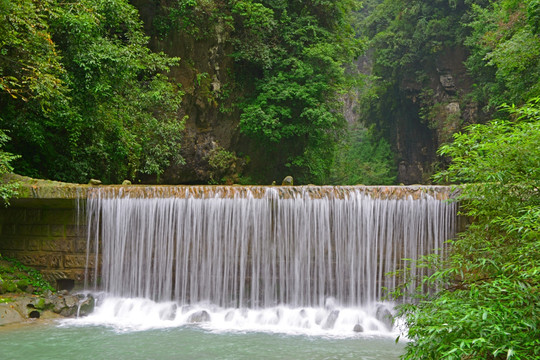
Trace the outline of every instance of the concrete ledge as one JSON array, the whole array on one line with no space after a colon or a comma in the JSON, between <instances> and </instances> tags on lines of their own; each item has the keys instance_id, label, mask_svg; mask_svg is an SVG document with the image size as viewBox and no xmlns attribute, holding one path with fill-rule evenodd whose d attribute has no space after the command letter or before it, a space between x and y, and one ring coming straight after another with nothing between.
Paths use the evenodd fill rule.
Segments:
<instances>
[{"instance_id":1,"label":"concrete ledge","mask_svg":"<svg viewBox=\"0 0 540 360\"><path fill-rule=\"evenodd\" d=\"M2 179L2 183L13 182L20 183L18 199L46 199L69 200L82 199L86 198L87 190L93 186L88 185L69 183L65 183L56 181L36 179L31 178L14 174L5 174Z\"/></svg>"}]
</instances>

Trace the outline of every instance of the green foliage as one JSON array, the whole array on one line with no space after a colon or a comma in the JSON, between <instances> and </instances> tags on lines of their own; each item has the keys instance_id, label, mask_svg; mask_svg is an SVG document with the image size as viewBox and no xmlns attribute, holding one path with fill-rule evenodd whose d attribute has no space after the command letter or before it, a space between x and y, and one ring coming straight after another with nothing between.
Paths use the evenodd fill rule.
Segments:
<instances>
[{"instance_id":1,"label":"green foliage","mask_svg":"<svg viewBox=\"0 0 540 360\"><path fill-rule=\"evenodd\" d=\"M0 5L0 56L0 92L6 92L12 98L26 101L31 97L36 97L40 99L43 106L47 106L50 99L63 93L65 88L61 80L63 70L49 31L47 19L51 14L51 9L56 3L51 0L38 1L34 0L1 0Z\"/></svg>"},{"instance_id":2,"label":"green foliage","mask_svg":"<svg viewBox=\"0 0 540 360\"><path fill-rule=\"evenodd\" d=\"M473 4L472 9L472 20L469 25L472 31L465 43L470 48L471 54L467 61L467 65L477 81L475 95L480 100L486 103L488 109L493 110L506 101L521 103L540 93L540 40L537 35L538 29L538 16L539 8L538 1L528 0L524 1L504 0L489 3L485 6Z\"/></svg>"},{"instance_id":3,"label":"green foliage","mask_svg":"<svg viewBox=\"0 0 540 360\"><path fill-rule=\"evenodd\" d=\"M34 269L24 265L16 259L7 257L0 255L0 260L4 265L0 266L0 286L3 290L3 292L11 292L26 291L30 285L34 294L40 294L47 290L54 292L56 290L45 280L44 280L40 272Z\"/></svg>"},{"instance_id":4,"label":"green foliage","mask_svg":"<svg viewBox=\"0 0 540 360\"><path fill-rule=\"evenodd\" d=\"M7 89L0 93L0 106L2 110L1 126L9 130L13 140L6 149L23 157L13 162L15 171L25 175L77 182L87 182L88 178L99 178L106 183L119 182L126 178L136 178L144 174L160 175L170 164L183 162L179 154L183 122L177 118L182 94L177 84L171 83L164 74L178 61L161 53L152 53L146 46L148 40L144 33L136 9L125 0L103 1L82 1L65 3L24 1L37 14L32 17L32 10L20 14L23 23L41 30L36 38L45 37L41 44L22 31L15 34L22 40L10 45L14 52L24 52L29 47L27 60L15 64L13 72L25 73L27 67L37 68L41 71L34 75L38 83L49 84L48 79L54 77L57 90L52 92L53 86L38 87L39 92L30 86L25 98L13 98L13 90Z\"/></svg>"},{"instance_id":5,"label":"green foliage","mask_svg":"<svg viewBox=\"0 0 540 360\"><path fill-rule=\"evenodd\" d=\"M367 2L368 11L358 14L358 32L367 38L372 62L370 79L361 87L359 105L360 120L368 126L374 125L377 132L383 136L392 146L397 155L397 162L407 157L403 139L413 136L419 140L418 153L422 147L429 148L435 134L439 135L439 125L453 130L453 122L460 123L459 115L453 116L445 116L437 109L442 99L433 97L433 91L437 84L440 59L460 48L468 30L463 24L468 21L468 4L462 0L453 1L445 0L428 1L416 0L374 0ZM426 162L430 154L424 152L415 159L426 157ZM464 108L464 103L457 93L454 101L461 102ZM443 131L442 140L446 140L448 131Z\"/></svg>"},{"instance_id":6,"label":"green foliage","mask_svg":"<svg viewBox=\"0 0 540 360\"><path fill-rule=\"evenodd\" d=\"M217 146L209 152L207 159L210 169L210 184L228 183L231 184L237 179L238 173L237 164L239 160L237 156L232 152L225 150L223 147Z\"/></svg>"},{"instance_id":7,"label":"green foliage","mask_svg":"<svg viewBox=\"0 0 540 360\"><path fill-rule=\"evenodd\" d=\"M179 32L190 36L197 40L208 39L213 33L213 29L215 25L223 20L226 25L231 22L230 16L225 13L223 8L227 5L221 2L210 0L166 0L161 2L158 8L158 12L153 19L153 27L158 36L163 39L174 32Z\"/></svg>"},{"instance_id":8,"label":"green foliage","mask_svg":"<svg viewBox=\"0 0 540 360\"><path fill-rule=\"evenodd\" d=\"M465 4L461 1L438 0L434 1L408 0L386 0L381 2L365 20L361 26L371 40L371 45L375 51L374 75L383 76L387 79L420 76L426 65L430 64L441 51L447 47L457 45L463 33L463 28L455 25L460 23L466 9Z\"/></svg>"},{"instance_id":9,"label":"green foliage","mask_svg":"<svg viewBox=\"0 0 540 360\"><path fill-rule=\"evenodd\" d=\"M352 185L358 184L371 185L390 185L395 183L396 179L394 158L389 144L383 138L377 139L372 131L364 128L356 128L349 131L346 136L340 142L338 146L330 180L331 184Z\"/></svg>"},{"instance_id":10,"label":"green foliage","mask_svg":"<svg viewBox=\"0 0 540 360\"><path fill-rule=\"evenodd\" d=\"M485 125L468 126L466 133L454 135L454 143L443 146L440 150L441 154L452 158L450 167L436 176L439 181L462 182L460 198L463 214L474 219L473 224L452 243L452 253L442 269L424 281L436 285L442 290L416 304L403 306L400 311L405 317L412 342L408 344L406 359L531 359L540 357L540 299L539 295L540 273L540 135L540 98L535 98L522 107L503 106L510 116L508 120L495 120Z\"/></svg>"},{"instance_id":11,"label":"green foliage","mask_svg":"<svg viewBox=\"0 0 540 360\"><path fill-rule=\"evenodd\" d=\"M11 165L12 161L18 158L18 156L4 151L3 148L6 143L11 139L4 131L0 130L0 181L4 174L12 173L13 169ZM3 183L3 181L0 185L0 198L4 203L5 206L9 205L9 200L14 197L18 196L18 190L19 184L15 182Z\"/></svg>"},{"instance_id":12,"label":"green foliage","mask_svg":"<svg viewBox=\"0 0 540 360\"><path fill-rule=\"evenodd\" d=\"M261 166L255 170L269 181L273 177L281 178L288 173L293 173L300 183L321 183L327 180L339 129L345 125L339 110L341 102L340 94L346 91L350 83L344 73L344 64L349 62L359 53L361 43L355 37L349 19L350 11L357 7L356 1L334 1L282 2L268 1L236 1L232 9L237 37L234 56L239 68L243 69L238 79L245 87L249 95L241 105L240 131L255 140L257 146L264 150L266 157L260 161ZM263 174L271 170L271 174Z\"/></svg>"}]
</instances>

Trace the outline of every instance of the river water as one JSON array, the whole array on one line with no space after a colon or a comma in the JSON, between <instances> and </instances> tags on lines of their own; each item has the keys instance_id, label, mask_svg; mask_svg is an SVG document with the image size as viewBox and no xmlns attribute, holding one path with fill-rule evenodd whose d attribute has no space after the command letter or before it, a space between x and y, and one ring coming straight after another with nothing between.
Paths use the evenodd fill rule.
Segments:
<instances>
[{"instance_id":1,"label":"river water","mask_svg":"<svg viewBox=\"0 0 540 360\"><path fill-rule=\"evenodd\" d=\"M404 351L404 343L400 342L396 344L393 337L369 334L360 334L348 337L307 335L252 331L225 331L193 325L139 330L121 330L113 326L91 325L77 321L40 322L22 326L0 328L0 358L4 360L51 359L112 359L116 360L159 359L292 359L318 359L397 360Z\"/></svg>"}]
</instances>

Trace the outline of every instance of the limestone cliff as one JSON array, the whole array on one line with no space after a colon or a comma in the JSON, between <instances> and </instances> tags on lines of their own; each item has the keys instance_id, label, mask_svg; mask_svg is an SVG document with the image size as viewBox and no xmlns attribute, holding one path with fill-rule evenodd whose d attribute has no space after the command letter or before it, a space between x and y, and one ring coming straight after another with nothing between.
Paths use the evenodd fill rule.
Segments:
<instances>
[{"instance_id":1,"label":"limestone cliff","mask_svg":"<svg viewBox=\"0 0 540 360\"><path fill-rule=\"evenodd\" d=\"M169 75L181 84L184 93L181 117L186 117L182 154L185 160L185 165L169 168L161 178L161 182L170 184L181 183L191 184L206 183L211 179L213 170L209 163L211 156L219 149L231 150L235 147L237 134L238 112L232 105L234 94L232 72L234 62L230 55L233 49L229 40L232 30L221 18L212 19L208 14L199 14L204 22L204 33L192 33L188 30L179 29L171 26L160 33L157 21L167 16L167 1L157 2L141 0L133 0L132 4L138 8L145 27L145 31L150 37L150 48L155 51L162 51L171 56L180 58L180 64L173 68ZM150 183L153 179L144 179Z\"/></svg>"}]
</instances>

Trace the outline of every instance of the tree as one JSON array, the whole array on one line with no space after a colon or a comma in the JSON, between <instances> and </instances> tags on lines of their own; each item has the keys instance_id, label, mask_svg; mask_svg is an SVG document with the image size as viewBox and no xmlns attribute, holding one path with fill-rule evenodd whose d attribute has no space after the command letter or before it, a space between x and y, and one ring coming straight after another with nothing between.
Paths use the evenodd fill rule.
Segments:
<instances>
[{"instance_id":1,"label":"tree","mask_svg":"<svg viewBox=\"0 0 540 360\"><path fill-rule=\"evenodd\" d=\"M366 129L362 127L350 129L345 137L338 143L337 150L330 178L330 183L338 185L354 185L358 184L369 185L391 185L395 183L396 179L394 158L389 144L383 138L377 139L372 129Z\"/></svg>"},{"instance_id":2,"label":"tree","mask_svg":"<svg viewBox=\"0 0 540 360\"><path fill-rule=\"evenodd\" d=\"M172 163L182 163L179 149L184 122L178 116L182 93L178 85L169 81L165 74L179 60L160 53L152 53L147 46L148 38L144 35L137 11L127 0L62 2L50 1L43 2L24 0L20 9L17 2L4 1L6 11L14 10L16 15L6 14L7 28L14 28L0 64L14 63L9 59L16 56L21 60L10 67L4 66L9 75L10 85L0 97L2 112L0 126L9 130L13 140L7 145L7 150L22 155L13 164L16 171L25 175L68 181L85 182L92 177L99 178L106 183L119 182L126 178L135 179L144 174L158 176ZM21 24L15 28L9 23Z\"/></svg>"},{"instance_id":3,"label":"tree","mask_svg":"<svg viewBox=\"0 0 540 360\"><path fill-rule=\"evenodd\" d=\"M345 126L340 110L340 96L351 84L346 77L344 65L353 60L360 50L360 41L355 38L350 19L351 13L358 5L355 0L295 1L237 1L232 9L237 35L235 58L239 69L244 69L238 79L245 87L247 95L241 105L240 132L255 140L254 147L259 148L259 166L255 172L268 181L273 176L282 177L291 171L300 183L323 183L328 177L339 132Z\"/></svg>"},{"instance_id":4,"label":"tree","mask_svg":"<svg viewBox=\"0 0 540 360\"><path fill-rule=\"evenodd\" d=\"M510 0L491 1L484 5L472 2L471 17L472 21L467 26L472 30L465 42L471 53L467 61L467 66L477 82L474 94L476 98L485 103L487 108L492 111L505 102L511 102L521 104L530 98L540 93L540 39L537 34L538 12L540 8L536 0L515 1Z\"/></svg>"}]
</instances>

